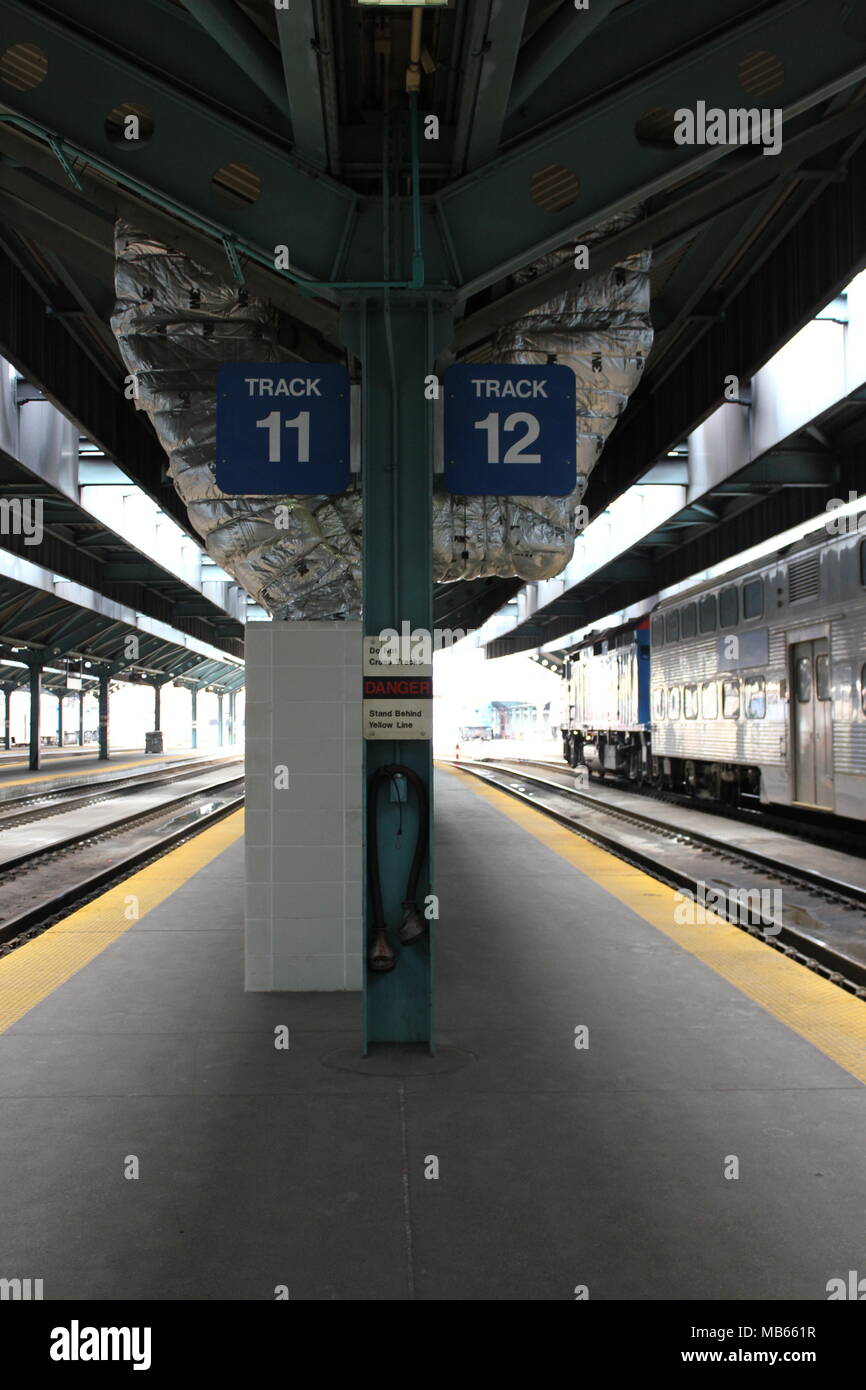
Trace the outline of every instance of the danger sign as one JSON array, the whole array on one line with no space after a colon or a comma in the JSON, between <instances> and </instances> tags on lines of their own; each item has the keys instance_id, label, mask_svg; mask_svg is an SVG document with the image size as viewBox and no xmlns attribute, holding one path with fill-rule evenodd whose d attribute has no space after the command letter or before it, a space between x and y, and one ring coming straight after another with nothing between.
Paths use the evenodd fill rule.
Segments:
<instances>
[{"instance_id":1,"label":"danger sign","mask_svg":"<svg viewBox=\"0 0 866 1390\"><path fill-rule=\"evenodd\" d=\"M364 642L363 700L363 732L367 740L432 740L432 704L433 692L432 665L419 663L395 664L381 660L381 652L388 639L377 637L365 637Z\"/></svg>"}]
</instances>

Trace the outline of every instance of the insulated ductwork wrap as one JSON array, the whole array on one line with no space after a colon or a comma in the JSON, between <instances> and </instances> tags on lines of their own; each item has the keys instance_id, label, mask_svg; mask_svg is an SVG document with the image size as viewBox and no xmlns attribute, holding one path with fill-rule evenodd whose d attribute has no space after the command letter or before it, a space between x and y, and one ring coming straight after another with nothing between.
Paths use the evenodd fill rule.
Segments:
<instances>
[{"instance_id":1,"label":"insulated ductwork wrap","mask_svg":"<svg viewBox=\"0 0 866 1390\"><path fill-rule=\"evenodd\" d=\"M525 497L452 498L443 493L434 512L434 571L439 581L491 576L518 577L531 581L553 577L564 569L573 554L577 510L606 440L638 382L653 341L650 313L650 251L636 254L516 320L498 334L489 356L490 362L541 365L554 360L571 368L576 377L577 486L567 498ZM520 285L573 259L572 248L550 254L513 278ZM632 216L609 220L584 238L591 268L592 244L628 224Z\"/></svg>"},{"instance_id":2,"label":"insulated ductwork wrap","mask_svg":"<svg viewBox=\"0 0 866 1390\"><path fill-rule=\"evenodd\" d=\"M223 362L280 361L274 308L122 221L116 227L116 307L111 324L134 385L136 405L147 412L167 454L172 479L210 556L277 619L319 619L358 616L361 603L361 497L356 488L339 497L226 497L215 484L216 374ZM577 379L578 486L568 498L454 497L437 489L433 498L434 578L439 582L495 575L537 580L556 576L573 555L576 510L603 445L639 378L653 339L649 315L649 252L643 253L531 312L498 335L491 360L541 365L553 359L571 367ZM522 281L561 263L566 253L555 253L516 278ZM610 223L595 233L596 238L614 229Z\"/></svg>"},{"instance_id":3,"label":"insulated ductwork wrap","mask_svg":"<svg viewBox=\"0 0 866 1390\"><path fill-rule=\"evenodd\" d=\"M133 379L136 405L147 412L168 457L170 474L209 555L275 617L313 620L358 615L361 599L361 500L357 490L336 497L226 497L215 484L216 432L216 375L222 363L280 361L276 313L269 305L120 221L116 227L116 307L111 323L124 361Z\"/></svg>"}]
</instances>

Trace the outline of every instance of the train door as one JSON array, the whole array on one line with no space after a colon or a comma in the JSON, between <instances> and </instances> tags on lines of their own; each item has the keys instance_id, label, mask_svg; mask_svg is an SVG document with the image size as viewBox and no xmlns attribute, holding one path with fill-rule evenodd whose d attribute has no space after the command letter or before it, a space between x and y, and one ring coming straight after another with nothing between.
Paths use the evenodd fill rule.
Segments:
<instances>
[{"instance_id":1,"label":"train door","mask_svg":"<svg viewBox=\"0 0 866 1390\"><path fill-rule=\"evenodd\" d=\"M794 777L794 802L829 809L833 807L832 752L832 709L830 679L829 647L826 637L810 641L798 642L791 647L791 706Z\"/></svg>"}]
</instances>

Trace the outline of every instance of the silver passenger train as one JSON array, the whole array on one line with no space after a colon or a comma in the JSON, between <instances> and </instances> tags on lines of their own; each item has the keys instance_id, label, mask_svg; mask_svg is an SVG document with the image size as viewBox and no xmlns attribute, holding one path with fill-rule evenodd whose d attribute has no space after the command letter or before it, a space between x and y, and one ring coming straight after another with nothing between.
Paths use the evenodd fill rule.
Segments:
<instances>
[{"instance_id":1,"label":"silver passenger train","mask_svg":"<svg viewBox=\"0 0 866 1390\"><path fill-rule=\"evenodd\" d=\"M808 807L862 820L866 814L866 539L854 529L853 534L829 535L822 529L792 545L659 603L651 615L648 703L629 676L634 695L611 689L608 643L589 639L571 654L568 666L570 720L563 736L566 760L582 764L602 775L607 769L662 788L689 790L698 797L732 803L748 800ZM588 688L610 706L599 710L597 697L590 721L584 716ZM626 646L631 639L618 628L616 644ZM634 640L639 641L641 624L633 624Z\"/></svg>"}]
</instances>

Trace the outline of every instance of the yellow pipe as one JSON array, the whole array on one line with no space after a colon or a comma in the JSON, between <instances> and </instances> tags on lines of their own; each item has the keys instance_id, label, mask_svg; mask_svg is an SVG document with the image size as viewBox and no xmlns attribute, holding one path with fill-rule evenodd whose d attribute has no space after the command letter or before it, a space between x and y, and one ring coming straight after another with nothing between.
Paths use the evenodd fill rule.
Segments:
<instances>
[{"instance_id":1,"label":"yellow pipe","mask_svg":"<svg viewBox=\"0 0 866 1390\"><path fill-rule=\"evenodd\" d=\"M412 11L411 21L410 60L406 75L406 92L411 93L420 91L422 72L421 61L423 24L424 12L423 7L415 6Z\"/></svg>"}]
</instances>

